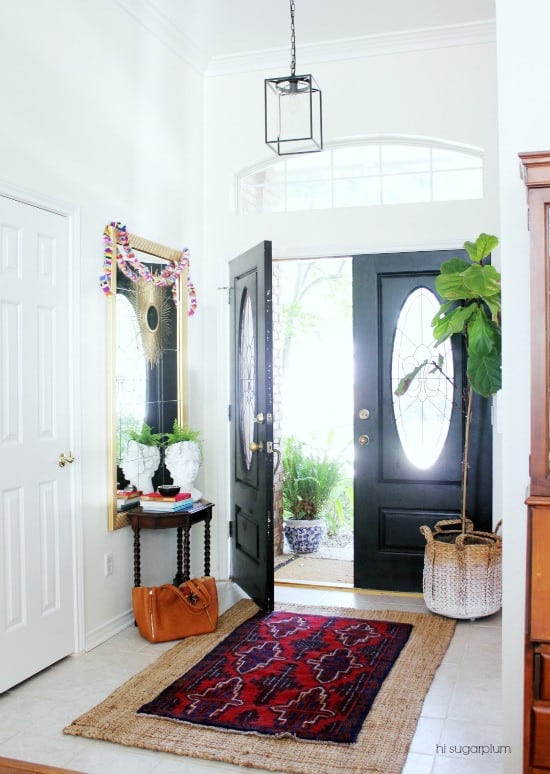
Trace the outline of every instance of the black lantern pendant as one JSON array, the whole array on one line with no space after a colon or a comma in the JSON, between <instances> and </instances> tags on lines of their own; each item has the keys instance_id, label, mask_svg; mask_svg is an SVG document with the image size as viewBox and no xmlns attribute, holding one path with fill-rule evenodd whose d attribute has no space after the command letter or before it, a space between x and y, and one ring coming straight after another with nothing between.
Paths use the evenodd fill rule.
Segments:
<instances>
[{"instance_id":1,"label":"black lantern pendant","mask_svg":"<svg viewBox=\"0 0 550 774\"><path fill-rule=\"evenodd\" d=\"M295 4L294 0L290 0L291 28L291 72L290 76L265 79L265 142L279 155L286 155L321 151L323 147L322 136L322 119L321 92L312 75L295 75L296 59L294 18Z\"/></svg>"}]
</instances>

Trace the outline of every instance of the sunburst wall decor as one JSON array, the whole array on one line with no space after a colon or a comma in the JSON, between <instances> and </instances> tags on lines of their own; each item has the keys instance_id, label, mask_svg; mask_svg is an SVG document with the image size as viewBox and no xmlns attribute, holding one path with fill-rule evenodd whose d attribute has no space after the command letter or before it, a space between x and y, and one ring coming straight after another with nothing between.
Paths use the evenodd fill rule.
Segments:
<instances>
[{"instance_id":1,"label":"sunburst wall decor","mask_svg":"<svg viewBox=\"0 0 550 774\"><path fill-rule=\"evenodd\" d=\"M170 320L170 302L169 291L165 288L142 279L136 283L137 291L137 314L146 361L150 367L157 365L161 357L169 330Z\"/></svg>"}]
</instances>

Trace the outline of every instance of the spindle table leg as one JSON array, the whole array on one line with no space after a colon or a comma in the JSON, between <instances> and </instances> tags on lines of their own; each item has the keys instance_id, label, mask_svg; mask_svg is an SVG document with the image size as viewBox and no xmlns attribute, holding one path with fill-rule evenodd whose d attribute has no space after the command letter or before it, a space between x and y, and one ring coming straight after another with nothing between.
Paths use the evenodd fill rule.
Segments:
<instances>
[{"instance_id":1,"label":"spindle table leg","mask_svg":"<svg viewBox=\"0 0 550 774\"><path fill-rule=\"evenodd\" d=\"M186 580L190 577L182 571L182 566L183 552L182 541L183 529L180 525L177 529L177 572L175 577L173 581L174 585L178 586Z\"/></svg>"},{"instance_id":2,"label":"spindle table leg","mask_svg":"<svg viewBox=\"0 0 550 774\"><path fill-rule=\"evenodd\" d=\"M189 580L190 576L190 534L191 524L188 523L183 526L184 539L183 548L184 553L183 558L183 582Z\"/></svg>"},{"instance_id":3,"label":"spindle table leg","mask_svg":"<svg viewBox=\"0 0 550 774\"><path fill-rule=\"evenodd\" d=\"M141 584L141 575L140 566L141 562L140 549L140 527L133 527L134 535L134 586L139 587Z\"/></svg>"},{"instance_id":4,"label":"spindle table leg","mask_svg":"<svg viewBox=\"0 0 550 774\"><path fill-rule=\"evenodd\" d=\"M204 543L204 572L205 576L210 576L210 557L211 545L210 530L211 516L205 518Z\"/></svg>"}]
</instances>

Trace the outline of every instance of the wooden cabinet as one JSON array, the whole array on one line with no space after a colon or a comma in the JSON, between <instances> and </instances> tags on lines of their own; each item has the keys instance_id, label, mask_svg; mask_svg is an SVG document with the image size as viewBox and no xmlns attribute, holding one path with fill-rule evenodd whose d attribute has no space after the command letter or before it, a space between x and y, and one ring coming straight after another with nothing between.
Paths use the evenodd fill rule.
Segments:
<instances>
[{"instance_id":1,"label":"wooden cabinet","mask_svg":"<svg viewBox=\"0 0 550 774\"><path fill-rule=\"evenodd\" d=\"M539 505L535 498L530 498L530 529L531 539L529 583L529 603L530 619L529 634L533 641L550 642L550 574L549 570L550 558L550 508L549 504Z\"/></svg>"},{"instance_id":2,"label":"wooden cabinet","mask_svg":"<svg viewBox=\"0 0 550 774\"><path fill-rule=\"evenodd\" d=\"M536 683L539 689L539 698L544 701L550 701L550 645L543 644L536 649L537 667Z\"/></svg>"},{"instance_id":3,"label":"wooden cabinet","mask_svg":"<svg viewBox=\"0 0 550 774\"><path fill-rule=\"evenodd\" d=\"M531 439L530 462L530 494L527 500L528 512L527 600L525 666L524 763L524 772L531 774L550 772L550 427L549 420L550 374L549 290L550 274L550 151L546 152L520 154L523 178L528 192L530 245L531 307Z\"/></svg>"}]
</instances>

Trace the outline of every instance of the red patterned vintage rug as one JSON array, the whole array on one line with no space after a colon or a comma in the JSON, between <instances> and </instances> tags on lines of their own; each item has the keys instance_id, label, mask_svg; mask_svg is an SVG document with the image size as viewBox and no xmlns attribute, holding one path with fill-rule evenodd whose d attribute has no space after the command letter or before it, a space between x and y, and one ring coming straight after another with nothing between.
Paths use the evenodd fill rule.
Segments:
<instances>
[{"instance_id":1,"label":"red patterned vintage rug","mask_svg":"<svg viewBox=\"0 0 550 774\"><path fill-rule=\"evenodd\" d=\"M353 744L343 744L262 733L241 733L221 727L167 721L164 717L137 714L141 707L154 701L158 694L190 671L243 624L259 613L257 606L250 600L242 600L220 616L217 630L213 633L185 639L164 652L162 644L147 646L162 653L155 661L118 688L101 702L74 720L64 731L68 734L181 756L182 771L187 769L187 756L213 761L222 761L236 766L295 774L401 774L427 691L454 631L456 621L431 614L386 610L360 610L292 605L286 604L278 608L304 618L309 615L346 619L348 626L361 622L371 625L403 623L410 626L410 635L399 656L383 682ZM354 681L356 669L351 669Z\"/></svg>"},{"instance_id":2,"label":"red patterned vintage rug","mask_svg":"<svg viewBox=\"0 0 550 774\"><path fill-rule=\"evenodd\" d=\"M355 742L364 720L382 684L408 639L412 628L410 624L385 621L356 620L344 617L311 615L282 611L258 616L242 624L189 671L138 710L138 714L241 732L295 737L299 739L345 743Z\"/></svg>"}]
</instances>

